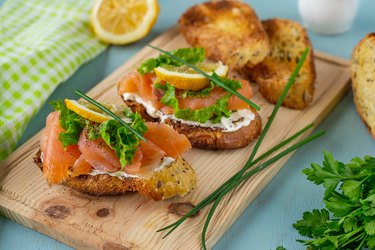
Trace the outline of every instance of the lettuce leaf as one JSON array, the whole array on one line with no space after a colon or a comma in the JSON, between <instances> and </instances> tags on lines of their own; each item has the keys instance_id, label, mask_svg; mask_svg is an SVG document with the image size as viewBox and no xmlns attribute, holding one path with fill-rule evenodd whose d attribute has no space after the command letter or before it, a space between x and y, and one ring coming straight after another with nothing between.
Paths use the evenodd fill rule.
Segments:
<instances>
[{"instance_id":1,"label":"lettuce leaf","mask_svg":"<svg viewBox=\"0 0 375 250\"><path fill-rule=\"evenodd\" d=\"M167 55L159 55L159 57L155 58L151 58L143 62L139 68L138 67L138 72L142 74L149 73L153 71L153 69L161 65L165 65L180 66L183 64L175 60ZM189 63L194 64L201 62L205 59L205 49L203 48L182 48L171 51L172 54L179 58L184 60Z\"/></svg>"},{"instance_id":2,"label":"lettuce leaf","mask_svg":"<svg viewBox=\"0 0 375 250\"><path fill-rule=\"evenodd\" d=\"M154 87L164 90L165 92L163 96L160 101L164 104L173 108L175 117L181 119L203 123L207 122L209 120L215 123L219 123L222 117L229 117L232 113L228 108L228 101L232 94L228 93L223 97L217 100L213 105L203 108L195 110L187 109L180 109L178 104L178 100L175 93L175 87L168 83L166 84L155 84Z\"/></svg>"},{"instance_id":3,"label":"lettuce leaf","mask_svg":"<svg viewBox=\"0 0 375 250\"><path fill-rule=\"evenodd\" d=\"M191 97L205 97L209 95L214 88L215 86L216 85L212 82L209 83L211 84L207 87L198 91L188 90L184 91L182 95L182 98Z\"/></svg>"},{"instance_id":4,"label":"lettuce leaf","mask_svg":"<svg viewBox=\"0 0 375 250\"><path fill-rule=\"evenodd\" d=\"M101 136L108 146L111 147L119 158L122 168L124 168L127 164L131 164L134 155L139 146L140 140L134 133L125 127L119 122L113 119L103 122L99 127L99 131ZM147 131L147 127L139 113L129 113L128 116L132 120L131 127L135 130L142 135Z\"/></svg>"},{"instance_id":5,"label":"lettuce leaf","mask_svg":"<svg viewBox=\"0 0 375 250\"><path fill-rule=\"evenodd\" d=\"M86 120L74 112L68 109L62 101L63 100L57 100L59 101L54 101L50 102L51 106L53 107L55 111L60 111L60 126L67 132L61 132L59 136L59 139L62 143L65 148L70 145L78 144L78 140L82 131L86 124Z\"/></svg>"}]
</instances>

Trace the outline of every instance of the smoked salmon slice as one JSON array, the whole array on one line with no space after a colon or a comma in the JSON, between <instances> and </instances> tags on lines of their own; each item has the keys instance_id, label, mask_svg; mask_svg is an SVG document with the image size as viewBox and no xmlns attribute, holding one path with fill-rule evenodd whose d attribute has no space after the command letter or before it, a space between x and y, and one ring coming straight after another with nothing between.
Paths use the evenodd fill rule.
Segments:
<instances>
[{"instance_id":1,"label":"smoked salmon slice","mask_svg":"<svg viewBox=\"0 0 375 250\"><path fill-rule=\"evenodd\" d=\"M101 171L115 172L121 168L121 165L119 159L116 155L115 151L110 148L105 142L104 140L100 138L95 140L89 140L87 137L87 131L88 130L84 129L81 134L78 143L78 147L82 154L84 159L95 169Z\"/></svg>"},{"instance_id":2,"label":"smoked salmon slice","mask_svg":"<svg viewBox=\"0 0 375 250\"><path fill-rule=\"evenodd\" d=\"M166 124L162 123L157 123L147 122L148 131L144 135L145 138L153 143L165 152L166 155L175 159L182 156L181 155L185 152L191 148L190 142L185 135L179 133L170 126Z\"/></svg>"},{"instance_id":3,"label":"smoked salmon slice","mask_svg":"<svg viewBox=\"0 0 375 250\"><path fill-rule=\"evenodd\" d=\"M150 73L142 76L139 72L132 72L125 76L119 84L119 94L128 93L134 93L139 95L143 99L152 103L155 108L162 110L165 114L170 114L174 111L169 107L159 102L162 95L159 90L152 87L153 81L156 76ZM179 108L195 110L207 107L215 104L217 100L225 96L227 92L221 88L215 87L207 97L188 97L182 98L182 91L178 90L176 92L176 97L178 100ZM231 96L228 102L228 109L230 110L249 109L249 105L236 96ZM252 96L252 90L247 80L240 80L242 87L237 91L249 100Z\"/></svg>"},{"instance_id":4,"label":"smoked salmon slice","mask_svg":"<svg viewBox=\"0 0 375 250\"><path fill-rule=\"evenodd\" d=\"M46 121L46 127L44 131L41 139L41 143L40 147L43 154L42 158L43 160L43 173L47 180L49 185L54 184L58 184L62 182L67 178L69 173L68 171L74 164L81 154L79 150L77 145L71 145L64 149L63 144L58 140L60 132L65 132L63 128L60 125L60 112L56 111L49 114Z\"/></svg>"}]
</instances>

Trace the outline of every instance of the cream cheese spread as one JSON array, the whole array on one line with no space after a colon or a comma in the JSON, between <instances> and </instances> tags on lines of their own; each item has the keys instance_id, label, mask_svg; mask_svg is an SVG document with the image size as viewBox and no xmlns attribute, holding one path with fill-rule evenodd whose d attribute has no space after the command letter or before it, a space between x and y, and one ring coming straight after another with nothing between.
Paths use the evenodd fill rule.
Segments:
<instances>
[{"instance_id":1,"label":"cream cheese spread","mask_svg":"<svg viewBox=\"0 0 375 250\"><path fill-rule=\"evenodd\" d=\"M125 93L122 95L124 100L129 101L134 101L141 104L145 107L147 114L154 118L160 119L160 122L164 122L167 119L178 121L185 124L203 127L220 128L224 132L231 132L239 130L240 128L248 126L255 118L255 114L251 110L247 109L243 109L232 112L231 116L227 118L222 116L220 123L213 123L210 121L204 122L206 123L201 123L193 121L188 121L178 118L173 115L164 114L159 110L155 109L150 101L146 101L136 94L132 93Z\"/></svg>"},{"instance_id":2,"label":"cream cheese spread","mask_svg":"<svg viewBox=\"0 0 375 250\"><path fill-rule=\"evenodd\" d=\"M141 173L136 175L130 174L125 173L124 171L110 172L95 170L95 169L88 173L88 174L93 176L103 174L107 174L111 176L121 178L119 179L132 178L140 178L146 174L141 174ZM163 157L163 158L160 164L157 168L149 170L153 173L163 170L166 166L168 166L175 161L175 159L170 157ZM141 166L141 172L145 172L147 171L143 171L148 167L146 166ZM151 173L146 173L149 174Z\"/></svg>"}]
</instances>

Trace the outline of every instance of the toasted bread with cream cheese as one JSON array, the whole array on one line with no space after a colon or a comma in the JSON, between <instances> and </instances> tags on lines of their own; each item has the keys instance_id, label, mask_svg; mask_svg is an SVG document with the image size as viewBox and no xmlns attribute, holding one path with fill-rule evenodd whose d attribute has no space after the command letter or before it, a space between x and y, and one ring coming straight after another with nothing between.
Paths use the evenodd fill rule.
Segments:
<instances>
[{"instance_id":1,"label":"toasted bread with cream cheese","mask_svg":"<svg viewBox=\"0 0 375 250\"><path fill-rule=\"evenodd\" d=\"M172 126L178 132L185 135L189 140L193 147L208 149L233 149L247 146L252 140L256 139L260 135L262 127L261 119L258 113L254 110L251 110L255 113L255 117L249 125L232 132L225 132L219 128L214 128L197 126L170 119L166 119L164 122ZM159 120L150 116L143 105L134 101L124 100L125 104L134 112L139 112L146 121L157 121Z\"/></svg>"},{"instance_id":2,"label":"toasted bread with cream cheese","mask_svg":"<svg viewBox=\"0 0 375 250\"><path fill-rule=\"evenodd\" d=\"M183 196L195 189L197 180L195 172L191 166L182 158L178 158L173 162L158 171L150 173L146 175L137 177L136 176L123 178L118 177L107 174L99 174L93 175L87 174L74 177L70 177L65 180L63 184L83 193L85 193L96 196L111 195L116 195L123 194L127 192L138 192L142 195L150 198L154 200L162 200L170 198L177 195ZM34 158L34 162L42 169L41 151L39 151Z\"/></svg>"}]
</instances>

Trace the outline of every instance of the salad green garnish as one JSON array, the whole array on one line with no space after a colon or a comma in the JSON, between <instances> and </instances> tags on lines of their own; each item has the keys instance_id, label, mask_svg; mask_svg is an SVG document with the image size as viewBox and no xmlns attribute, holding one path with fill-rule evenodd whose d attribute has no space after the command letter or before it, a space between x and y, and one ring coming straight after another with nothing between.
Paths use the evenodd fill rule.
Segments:
<instances>
[{"instance_id":1,"label":"salad green garnish","mask_svg":"<svg viewBox=\"0 0 375 250\"><path fill-rule=\"evenodd\" d=\"M306 240L297 240L312 249L361 249L366 246L369 249L375 249L375 158L370 156L365 156L363 159L358 157L352 159L349 163L345 164L334 159L331 153L325 151L323 165L312 163L310 168L303 169L303 173L307 175L307 179L313 182L317 185L323 185L325 191L323 200L327 209L304 211L302 219L292 225L302 235L311 238Z\"/></svg>"},{"instance_id":2,"label":"salad green garnish","mask_svg":"<svg viewBox=\"0 0 375 250\"><path fill-rule=\"evenodd\" d=\"M178 118L191 121L196 121L201 123L205 123L209 120L215 123L219 123L222 117L229 117L232 112L227 108L229 99L232 94L228 93L223 97L218 99L213 105L203 108L195 110L187 109L180 109L176 96L175 87L168 83L165 84L155 84L154 87L161 89L165 91L164 95L161 99L160 102L164 104L173 108L175 117Z\"/></svg>"},{"instance_id":3,"label":"salad green garnish","mask_svg":"<svg viewBox=\"0 0 375 250\"><path fill-rule=\"evenodd\" d=\"M132 162L133 157L139 145L141 138L144 138L143 135L147 130L147 126L139 113L131 113L124 109L124 116L132 121L130 124L123 125L124 121L112 112L112 117L116 117L121 120L121 122L116 119L111 119L101 123L92 122L82 117L73 111L69 110L61 100L51 102L51 104L56 111L60 111L60 126L67 132L60 132L59 139L62 143L64 147L77 144L81 133L86 128L88 132L88 139L91 140L102 138L108 146L114 150L120 161L121 167L124 168L127 164ZM97 107L96 103L92 103Z\"/></svg>"},{"instance_id":4,"label":"salad green garnish","mask_svg":"<svg viewBox=\"0 0 375 250\"><path fill-rule=\"evenodd\" d=\"M178 66L184 65L185 64L167 55L159 55L159 57L155 58L151 58L142 63L138 70L141 74L149 73L153 71L154 68L165 65ZM203 48L181 48L171 51L170 53L175 56L182 59L183 60L192 64L196 64L202 62L205 58L205 49Z\"/></svg>"},{"instance_id":5,"label":"salad green garnish","mask_svg":"<svg viewBox=\"0 0 375 250\"><path fill-rule=\"evenodd\" d=\"M55 111L60 111L60 126L67 132L61 132L59 136L59 139L62 143L64 147L71 145L77 144L78 142L79 137L82 131L86 124L86 120L76 113L68 109L62 101L63 100L57 100L59 101L54 101L50 102L51 105Z\"/></svg>"},{"instance_id":6,"label":"salad green garnish","mask_svg":"<svg viewBox=\"0 0 375 250\"><path fill-rule=\"evenodd\" d=\"M207 87L198 91L188 90L184 91L182 95L181 96L182 98L193 97L204 97L209 96L209 95L214 88L215 86L213 82L210 82L210 85Z\"/></svg>"},{"instance_id":7,"label":"salad green garnish","mask_svg":"<svg viewBox=\"0 0 375 250\"><path fill-rule=\"evenodd\" d=\"M124 167L127 163L131 163L134 155L139 146L140 142L139 138L131 131L125 127L119 122L113 119L106 121L99 125L100 134L103 139L116 153L119 158L122 167ZM143 121L142 116L138 113L129 113L128 118L132 119L131 127L136 130L139 134L143 134L147 131L147 127Z\"/></svg>"}]
</instances>

